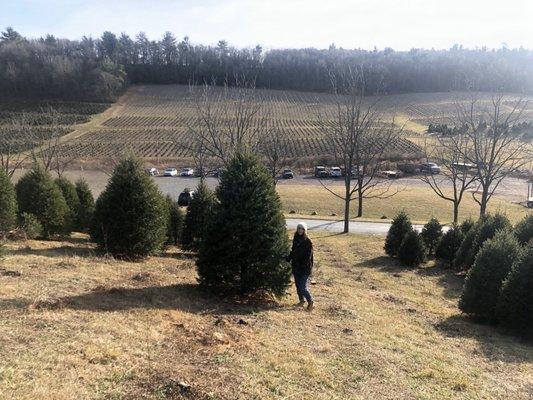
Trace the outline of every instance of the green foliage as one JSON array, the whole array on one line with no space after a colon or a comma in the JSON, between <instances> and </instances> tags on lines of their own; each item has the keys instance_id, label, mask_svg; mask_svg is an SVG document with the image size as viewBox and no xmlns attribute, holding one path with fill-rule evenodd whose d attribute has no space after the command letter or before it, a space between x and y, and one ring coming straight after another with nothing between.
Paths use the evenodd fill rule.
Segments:
<instances>
[{"instance_id":1,"label":"green foliage","mask_svg":"<svg viewBox=\"0 0 533 400\"><path fill-rule=\"evenodd\" d=\"M207 224L212 213L213 207L215 203L215 198L213 193L203 181L201 181L196 189L187 209L182 236L181 242L184 247L188 249L197 250L200 248L205 232Z\"/></svg>"},{"instance_id":2,"label":"green foliage","mask_svg":"<svg viewBox=\"0 0 533 400\"><path fill-rule=\"evenodd\" d=\"M422 236L415 230L412 230L406 234L403 239L398 252L398 257L402 264L411 267L416 267L425 261L426 249Z\"/></svg>"},{"instance_id":3,"label":"green foliage","mask_svg":"<svg viewBox=\"0 0 533 400\"><path fill-rule=\"evenodd\" d=\"M289 252L289 243L280 200L273 181L268 171L255 156L236 154L228 164L220 179L220 183L216 193L219 202L215 205L212 219L208 225L197 263L199 282L205 287L217 290L243 295L260 291L282 296L289 285L291 269L285 258Z\"/></svg>"},{"instance_id":4,"label":"green foliage","mask_svg":"<svg viewBox=\"0 0 533 400\"><path fill-rule=\"evenodd\" d=\"M509 229L511 225L508 219L505 215L497 213L498 214L492 215L488 214L478 220L478 222L468 231L458 252L455 263L457 266L461 266L465 269L469 269L473 264L476 256L483 243L494 236L498 230Z\"/></svg>"},{"instance_id":5,"label":"green foliage","mask_svg":"<svg viewBox=\"0 0 533 400\"><path fill-rule=\"evenodd\" d=\"M182 233L184 218L182 211L177 202L172 199L168 194L166 200L168 210L167 241L170 245L171 244L177 245L179 243Z\"/></svg>"},{"instance_id":6,"label":"green foliage","mask_svg":"<svg viewBox=\"0 0 533 400\"><path fill-rule=\"evenodd\" d=\"M0 233L5 233L10 231L15 226L18 208L16 198L15 191L11 182L4 169L0 167Z\"/></svg>"},{"instance_id":7,"label":"green foliage","mask_svg":"<svg viewBox=\"0 0 533 400\"><path fill-rule=\"evenodd\" d=\"M495 320L495 310L503 280L505 279L511 269L511 267L520 254L521 249L518 242L510 230L501 230L494 237L484 242L478 254L475 259L475 263L468 273L466 278L462 295L459 302L459 306L462 311L485 319L491 320Z\"/></svg>"},{"instance_id":8,"label":"green foliage","mask_svg":"<svg viewBox=\"0 0 533 400\"><path fill-rule=\"evenodd\" d=\"M429 255L432 254L439 241L442 236L442 226L436 218L431 218L424 226L422 230L421 235L423 239Z\"/></svg>"},{"instance_id":9,"label":"green foliage","mask_svg":"<svg viewBox=\"0 0 533 400\"><path fill-rule=\"evenodd\" d=\"M533 338L533 243L529 243L523 252L522 257L514 263L509 274L503 283L497 307L497 317L501 324L520 333Z\"/></svg>"},{"instance_id":10,"label":"green foliage","mask_svg":"<svg viewBox=\"0 0 533 400\"><path fill-rule=\"evenodd\" d=\"M461 227L456 226L452 226L444 233L436 248L436 257L441 260L445 263L453 267L457 252L459 249L463 240L464 236L463 232Z\"/></svg>"},{"instance_id":11,"label":"green foliage","mask_svg":"<svg viewBox=\"0 0 533 400\"><path fill-rule=\"evenodd\" d=\"M464 235L465 235L469 232L471 228L475 226L475 221L470 218L466 219L460 224L460 229L463 234Z\"/></svg>"},{"instance_id":12,"label":"green foliage","mask_svg":"<svg viewBox=\"0 0 533 400\"><path fill-rule=\"evenodd\" d=\"M404 211L400 211L393 220L390 228L387 235L384 248L386 254L392 257L397 256L402 242L406 234L413 230L412 225L407 215Z\"/></svg>"},{"instance_id":13,"label":"green foliage","mask_svg":"<svg viewBox=\"0 0 533 400\"><path fill-rule=\"evenodd\" d=\"M530 213L517 223L514 229L514 233L518 240L523 246L533 239L533 213Z\"/></svg>"},{"instance_id":14,"label":"green foliage","mask_svg":"<svg viewBox=\"0 0 533 400\"><path fill-rule=\"evenodd\" d=\"M74 230L77 228L76 223L76 219L77 213L79 206L79 200L77 192L75 187L68 179L64 177L60 177L55 180L56 185L57 184L61 191L69 209L67 224L70 226L70 230Z\"/></svg>"},{"instance_id":15,"label":"green foliage","mask_svg":"<svg viewBox=\"0 0 533 400\"><path fill-rule=\"evenodd\" d=\"M168 209L164 198L152 180L144 171L140 160L132 156L128 156L120 161L115 168L106 188L97 201L91 231L92 238L99 246L118 258L131 259L139 259L154 253L160 249L166 240L166 236L168 220Z\"/></svg>"},{"instance_id":16,"label":"green foliage","mask_svg":"<svg viewBox=\"0 0 533 400\"><path fill-rule=\"evenodd\" d=\"M47 238L55 234L68 234L71 228L69 218L69 208L60 189L55 183L49 173L37 165L34 169L28 172L20 179L16 185L16 190L19 213L29 213L35 216L42 226L42 235Z\"/></svg>"},{"instance_id":17,"label":"green foliage","mask_svg":"<svg viewBox=\"0 0 533 400\"><path fill-rule=\"evenodd\" d=\"M20 226L24 232L27 239L34 239L39 237L43 235L43 227L35 215L25 212L20 215Z\"/></svg>"},{"instance_id":18,"label":"green foliage","mask_svg":"<svg viewBox=\"0 0 533 400\"><path fill-rule=\"evenodd\" d=\"M79 202L78 207L76 214L76 224L77 228L84 232L88 231L90 228L95 209L95 203L94 198L86 181L82 178L76 181L75 187Z\"/></svg>"}]
</instances>

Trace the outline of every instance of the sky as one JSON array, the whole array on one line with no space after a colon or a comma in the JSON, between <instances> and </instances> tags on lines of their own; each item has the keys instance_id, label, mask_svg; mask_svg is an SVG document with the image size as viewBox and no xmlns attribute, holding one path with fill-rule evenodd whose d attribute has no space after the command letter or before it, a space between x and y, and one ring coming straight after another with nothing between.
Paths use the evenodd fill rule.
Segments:
<instances>
[{"instance_id":1,"label":"sky","mask_svg":"<svg viewBox=\"0 0 533 400\"><path fill-rule=\"evenodd\" d=\"M98 38L106 29L116 33L126 32L132 36L143 30L151 39L159 39L165 31L172 31L179 39L188 35L193 43L214 44L223 39L238 47L250 47L259 44L266 48L291 48L310 47L325 48L334 43L337 47L366 49L391 47L398 51L414 48L449 48L455 44L470 48L486 46L493 49L505 45L511 48L520 47L533 48L533 0L217 0L154 0L150 1L132 0L0 0L0 29L10 26L26 37L38 37L51 33L58 37L78 39L84 35Z\"/></svg>"}]
</instances>

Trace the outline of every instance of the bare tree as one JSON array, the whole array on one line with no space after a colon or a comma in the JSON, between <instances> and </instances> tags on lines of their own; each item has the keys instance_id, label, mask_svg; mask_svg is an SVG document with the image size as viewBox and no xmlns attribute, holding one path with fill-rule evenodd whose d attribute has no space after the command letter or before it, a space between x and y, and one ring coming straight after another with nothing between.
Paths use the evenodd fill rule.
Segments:
<instances>
[{"instance_id":1,"label":"bare tree","mask_svg":"<svg viewBox=\"0 0 533 400\"><path fill-rule=\"evenodd\" d=\"M350 206L352 200L358 199L358 217L362 216L364 198L389 197L397 192L390 192L391 184L379 179L379 172L393 141L398 140L398 132L393 122L387 124L379 107L379 97L365 97L365 84L363 68L349 69L330 71L332 85L334 89L333 105L327 105L318 112L319 127L326 139L329 147L329 151L344 171L344 194L340 195L320 181L324 188L337 197L344 201L344 233L349 232Z\"/></svg>"}]
</instances>

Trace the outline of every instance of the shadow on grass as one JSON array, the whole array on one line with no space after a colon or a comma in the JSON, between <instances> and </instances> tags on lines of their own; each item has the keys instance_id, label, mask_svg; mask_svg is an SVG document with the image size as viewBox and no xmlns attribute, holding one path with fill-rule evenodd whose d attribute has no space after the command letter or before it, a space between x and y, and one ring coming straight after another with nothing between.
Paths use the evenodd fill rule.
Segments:
<instances>
[{"instance_id":1,"label":"shadow on grass","mask_svg":"<svg viewBox=\"0 0 533 400\"><path fill-rule=\"evenodd\" d=\"M63 245L58 247L48 248L40 248L20 247L22 248L8 250L8 254L13 255L17 255L21 256L32 255L56 258L56 257L61 256L76 257L93 257L99 255L103 255L104 253L95 248L87 247L83 247Z\"/></svg>"},{"instance_id":2,"label":"shadow on grass","mask_svg":"<svg viewBox=\"0 0 533 400\"><path fill-rule=\"evenodd\" d=\"M461 295L464 283L464 276L458 275L456 271L437 264L432 266L428 266L416 269L416 273L422 276L433 277L437 277L437 284L443 288L443 296L450 299L458 299Z\"/></svg>"},{"instance_id":3,"label":"shadow on grass","mask_svg":"<svg viewBox=\"0 0 533 400\"><path fill-rule=\"evenodd\" d=\"M483 356L492 361L496 361L508 363L533 363L533 342L522 339L509 334L502 329L489 324L485 321L481 321L464 315L455 315L435 324L435 328L448 337L472 339L476 340L480 344L479 349Z\"/></svg>"},{"instance_id":4,"label":"shadow on grass","mask_svg":"<svg viewBox=\"0 0 533 400\"><path fill-rule=\"evenodd\" d=\"M375 268L385 272L399 272L408 270L412 270L412 268L406 267L401 264L395 259L384 255L368 259L356 264L355 266L367 267L371 268Z\"/></svg>"}]
</instances>

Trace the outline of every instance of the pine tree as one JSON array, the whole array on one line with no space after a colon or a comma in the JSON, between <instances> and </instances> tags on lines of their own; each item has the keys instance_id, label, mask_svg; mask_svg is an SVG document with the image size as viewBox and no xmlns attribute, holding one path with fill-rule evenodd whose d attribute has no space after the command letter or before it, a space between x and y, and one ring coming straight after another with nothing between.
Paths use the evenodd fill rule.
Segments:
<instances>
[{"instance_id":1,"label":"pine tree","mask_svg":"<svg viewBox=\"0 0 533 400\"><path fill-rule=\"evenodd\" d=\"M518 242L510 230L504 230L497 233L495 237L484 242L475 260L474 264L468 273L466 278L462 295L460 299L459 306L462 311L485 319L491 320L495 320L495 310L503 280L506 278L515 260L519 257L521 249Z\"/></svg>"},{"instance_id":2,"label":"pine tree","mask_svg":"<svg viewBox=\"0 0 533 400\"><path fill-rule=\"evenodd\" d=\"M181 238L184 220L183 214L177 202L172 199L170 195L166 195L166 201L168 209L168 216L169 216L167 228L167 242L170 244L177 245Z\"/></svg>"},{"instance_id":3,"label":"pine tree","mask_svg":"<svg viewBox=\"0 0 533 400\"><path fill-rule=\"evenodd\" d=\"M413 230L412 225L407 215L404 211L400 211L393 220L388 232L386 239L384 248L387 255L392 257L397 256L402 242L405 235Z\"/></svg>"},{"instance_id":4,"label":"pine tree","mask_svg":"<svg viewBox=\"0 0 533 400\"><path fill-rule=\"evenodd\" d=\"M213 193L203 181L201 181L198 186L189 204L185 218L181 242L185 248L193 250L198 250L200 246L205 233L206 226L212 213L213 207L215 203L215 198Z\"/></svg>"},{"instance_id":5,"label":"pine tree","mask_svg":"<svg viewBox=\"0 0 533 400\"><path fill-rule=\"evenodd\" d=\"M533 214L530 214L526 216L516 224L514 231L515 235L520 243L524 245L533 239Z\"/></svg>"},{"instance_id":6,"label":"pine tree","mask_svg":"<svg viewBox=\"0 0 533 400\"><path fill-rule=\"evenodd\" d=\"M79 201L78 209L76 215L76 222L77 228L84 232L88 231L90 229L91 223L94 213L95 207L95 203L94 198L92 194L86 181L82 177L76 181L75 186Z\"/></svg>"},{"instance_id":7,"label":"pine tree","mask_svg":"<svg viewBox=\"0 0 533 400\"><path fill-rule=\"evenodd\" d=\"M505 326L533 339L533 243L529 243L524 250L521 258L515 262L503 284L498 301L497 310L497 314L498 320Z\"/></svg>"},{"instance_id":8,"label":"pine tree","mask_svg":"<svg viewBox=\"0 0 533 400\"><path fill-rule=\"evenodd\" d=\"M42 226L42 235L47 238L55 234L67 234L70 232L69 215L69 208L60 189L55 183L49 173L37 165L34 169L26 173L18 182L15 186L17 197L19 213L26 213L33 214Z\"/></svg>"},{"instance_id":9,"label":"pine tree","mask_svg":"<svg viewBox=\"0 0 533 400\"><path fill-rule=\"evenodd\" d=\"M402 264L411 267L416 267L423 263L425 259L426 250L423 239L420 234L416 230L412 230L405 235L400 246L398 253L398 258Z\"/></svg>"},{"instance_id":10,"label":"pine tree","mask_svg":"<svg viewBox=\"0 0 533 400\"><path fill-rule=\"evenodd\" d=\"M285 293L290 281L290 266L285 260L290 248L280 200L271 177L267 170L255 156L238 154L231 159L221 177L219 186L216 193L219 202L215 205L212 219L208 225L200 251L197 265L199 280L203 286L211 289L243 295L260 291L268 292L280 297Z\"/></svg>"},{"instance_id":11,"label":"pine tree","mask_svg":"<svg viewBox=\"0 0 533 400\"><path fill-rule=\"evenodd\" d=\"M421 235L428 252L428 256L432 254L434 250L442 236L442 226L436 218L431 218L424 226L422 230Z\"/></svg>"},{"instance_id":12,"label":"pine tree","mask_svg":"<svg viewBox=\"0 0 533 400\"><path fill-rule=\"evenodd\" d=\"M4 234L10 231L15 226L18 208L16 198L15 191L11 182L4 169L0 167L0 234Z\"/></svg>"},{"instance_id":13,"label":"pine tree","mask_svg":"<svg viewBox=\"0 0 533 400\"><path fill-rule=\"evenodd\" d=\"M55 182L60 189L67 204L69 211L66 223L68 224L70 228L69 230L74 230L77 228L76 223L76 219L77 213L79 206L79 200L77 192L75 187L66 177L60 177L55 180Z\"/></svg>"},{"instance_id":14,"label":"pine tree","mask_svg":"<svg viewBox=\"0 0 533 400\"><path fill-rule=\"evenodd\" d=\"M106 188L97 201L91 231L92 238L99 246L118 258L131 259L143 258L160 250L166 239L168 212L164 197L150 178L143 170L140 160L133 156L128 156L120 161L115 168Z\"/></svg>"},{"instance_id":15,"label":"pine tree","mask_svg":"<svg viewBox=\"0 0 533 400\"><path fill-rule=\"evenodd\" d=\"M464 237L461 227L456 226L452 226L444 233L436 248L436 257L453 268L456 255L460 247Z\"/></svg>"}]
</instances>

